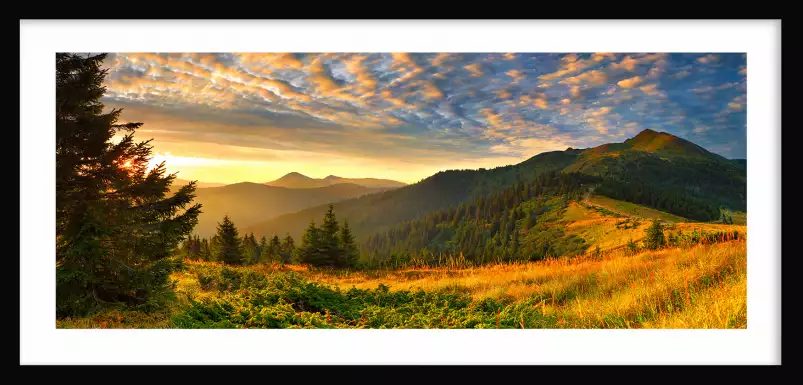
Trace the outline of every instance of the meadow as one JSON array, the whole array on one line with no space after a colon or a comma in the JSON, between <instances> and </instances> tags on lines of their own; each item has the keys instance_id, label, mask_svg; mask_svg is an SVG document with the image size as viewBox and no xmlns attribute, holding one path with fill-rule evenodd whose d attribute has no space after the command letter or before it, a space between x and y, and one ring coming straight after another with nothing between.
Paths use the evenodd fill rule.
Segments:
<instances>
[{"instance_id":1,"label":"meadow","mask_svg":"<svg viewBox=\"0 0 803 385\"><path fill-rule=\"evenodd\" d=\"M149 313L127 310L108 310L87 318L57 320L58 328L746 328L746 240L741 236L736 239L632 253L622 248L573 258L556 258L537 262L455 267L409 268L390 270L323 270L294 265L258 265L243 267L230 267L211 262L185 261L183 269L172 275L176 297L164 310Z\"/></svg>"}]
</instances>

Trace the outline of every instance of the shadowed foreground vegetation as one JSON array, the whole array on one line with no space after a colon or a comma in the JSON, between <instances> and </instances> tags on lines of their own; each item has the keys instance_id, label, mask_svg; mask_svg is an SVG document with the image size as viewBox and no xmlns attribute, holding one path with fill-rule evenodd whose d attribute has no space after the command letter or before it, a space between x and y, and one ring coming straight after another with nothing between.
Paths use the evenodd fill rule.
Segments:
<instances>
[{"instance_id":1,"label":"shadowed foreground vegetation","mask_svg":"<svg viewBox=\"0 0 803 385\"><path fill-rule=\"evenodd\" d=\"M746 244L743 239L721 243L648 251L628 256L624 250L570 259L552 259L538 262L501 264L469 268L420 268L366 271L314 270L299 266L260 265L247 267L228 267L208 262L188 262L182 271L173 275L177 299L170 308L158 313L109 310L88 318L56 321L59 328L746 328Z\"/></svg>"}]
</instances>

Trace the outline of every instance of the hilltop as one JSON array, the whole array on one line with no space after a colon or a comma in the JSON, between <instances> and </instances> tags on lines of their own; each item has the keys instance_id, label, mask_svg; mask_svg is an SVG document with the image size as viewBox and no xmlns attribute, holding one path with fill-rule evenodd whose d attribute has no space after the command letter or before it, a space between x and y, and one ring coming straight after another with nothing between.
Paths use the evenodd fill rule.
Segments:
<instances>
[{"instance_id":1,"label":"hilltop","mask_svg":"<svg viewBox=\"0 0 803 385\"><path fill-rule=\"evenodd\" d=\"M312 178L297 172L291 172L278 179L264 184L271 186L302 189L303 188L316 188L345 183L357 185L370 188L383 188L388 189L406 186L406 184L401 182L386 179L366 178L344 178L332 175L326 177L321 179Z\"/></svg>"},{"instance_id":2,"label":"hilltop","mask_svg":"<svg viewBox=\"0 0 803 385\"><path fill-rule=\"evenodd\" d=\"M338 215L348 220L358 238L365 240L369 235L386 230L398 223L415 219L438 210L453 208L470 201L519 184L528 184L548 172L585 175L594 179L587 187L595 186L597 194L658 209L667 213L697 221L710 221L718 219L722 208L737 211L746 211L746 170L742 163L726 159L682 138L650 130L645 130L622 143L611 143L587 149L571 149L541 153L518 164L491 169L442 171L415 184L377 194L338 202L334 205ZM298 237L311 220L322 217L326 206L317 206L247 227L247 231L262 235L287 232Z\"/></svg>"}]
</instances>

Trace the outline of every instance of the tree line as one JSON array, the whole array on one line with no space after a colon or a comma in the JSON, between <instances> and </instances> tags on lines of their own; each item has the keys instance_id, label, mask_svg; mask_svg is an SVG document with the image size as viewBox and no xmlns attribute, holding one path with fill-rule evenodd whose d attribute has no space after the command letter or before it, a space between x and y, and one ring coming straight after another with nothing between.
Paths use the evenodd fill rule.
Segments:
<instances>
[{"instance_id":1,"label":"tree line","mask_svg":"<svg viewBox=\"0 0 803 385\"><path fill-rule=\"evenodd\" d=\"M208 239L195 236L186 237L180 249L179 255L192 260L215 261L230 265L246 265L264 263L278 263L282 265L292 263L306 264L314 266L345 267L355 267L359 258L359 252L355 239L346 220L341 227L337 219L331 203L320 227L316 227L315 222L312 221L303 236L301 245L297 248L294 239L288 232L282 240L275 234L269 241L264 235L258 243L253 233L241 236L233 221L226 215L218 225L216 234Z\"/></svg>"},{"instance_id":2,"label":"tree line","mask_svg":"<svg viewBox=\"0 0 803 385\"><path fill-rule=\"evenodd\" d=\"M569 201L582 199L588 185L598 182L598 178L583 174L548 171L535 177L533 183L515 183L512 187L479 197L472 201L433 212L414 220L401 223L387 230L370 235L363 246L368 264L396 264L396 261L419 260L428 265L444 263L451 256L459 256L474 263L494 263L518 260L536 260L548 257L578 253L585 250L582 239L566 235L559 226L552 225Z\"/></svg>"}]
</instances>

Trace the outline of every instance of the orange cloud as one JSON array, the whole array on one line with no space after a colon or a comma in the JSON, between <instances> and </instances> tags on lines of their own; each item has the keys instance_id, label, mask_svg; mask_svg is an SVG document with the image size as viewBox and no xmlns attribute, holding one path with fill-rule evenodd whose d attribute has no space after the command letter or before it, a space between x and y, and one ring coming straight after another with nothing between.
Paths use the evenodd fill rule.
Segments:
<instances>
[{"instance_id":1,"label":"orange cloud","mask_svg":"<svg viewBox=\"0 0 803 385\"><path fill-rule=\"evenodd\" d=\"M643 81L642 77L636 76L631 78L620 81L617 84L622 88L631 88L637 85Z\"/></svg>"},{"instance_id":2,"label":"orange cloud","mask_svg":"<svg viewBox=\"0 0 803 385\"><path fill-rule=\"evenodd\" d=\"M563 84L582 84L601 85L607 83L608 78L606 73L602 71L596 70L592 70L583 73L579 75L573 77L565 78L558 83Z\"/></svg>"},{"instance_id":3,"label":"orange cloud","mask_svg":"<svg viewBox=\"0 0 803 385\"><path fill-rule=\"evenodd\" d=\"M624 69L633 72L639 63L639 60L634 59L630 56L628 56L618 63L612 63L610 68L617 69Z\"/></svg>"},{"instance_id":4,"label":"orange cloud","mask_svg":"<svg viewBox=\"0 0 803 385\"><path fill-rule=\"evenodd\" d=\"M606 58L616 59L616 55L613 53L594 53L596 54L592 55L592 60L596 61L594 62L599 62L604 60Z\"/></svg>"},{"instance_id":5,"label":"orange cloud","mask_svg":"<svg viewBox=\"0 0 803 385\"><path fill-rule=\"evenodd\" d=\"M500 90L495 90L494 92L500 99L504 100L508 99L511 95L511 93L503 89L498 89Z\"/></svg>"},{"instance_id":6,"label":"orange cloud","mask_svg":"<svg viewBox=\"0 0 803 385\"><path fill-rule=\"evenodd\" d=\"M707 63L712 63L718 61L718 56L713 54L710 54L703 57L698 58L697 60L698 62L706 64Z\"/></svg>"},{"instance_id":7,"label":"orange cloud","mask_svg":"<svg viewBox=\"0 0 803 385\"><path fill-rule=\"evenodd\" d=\"M484 75L481 65L478 63L474 63L469 65L464 66L464 68L468 70L472 75L474 77L480 77Z\"/></svg>"}]
</instances>

